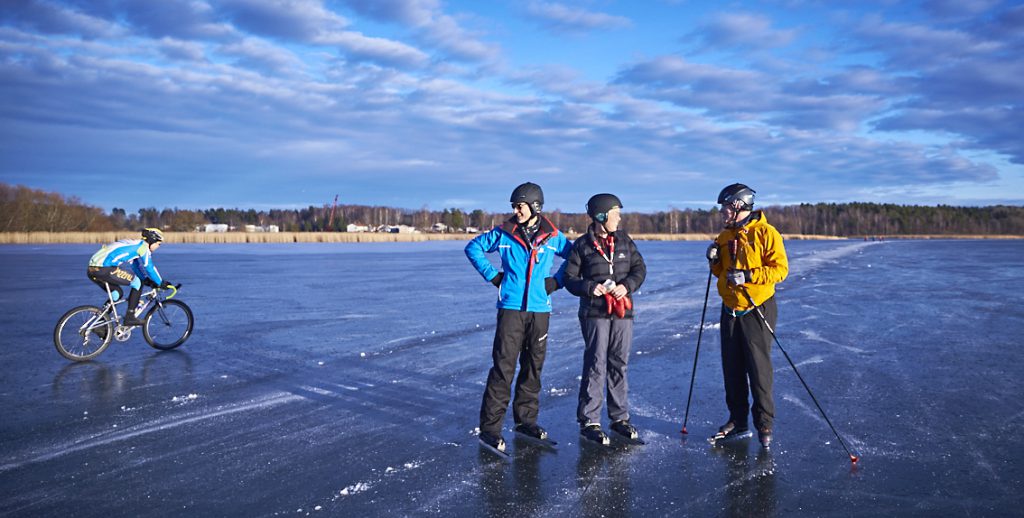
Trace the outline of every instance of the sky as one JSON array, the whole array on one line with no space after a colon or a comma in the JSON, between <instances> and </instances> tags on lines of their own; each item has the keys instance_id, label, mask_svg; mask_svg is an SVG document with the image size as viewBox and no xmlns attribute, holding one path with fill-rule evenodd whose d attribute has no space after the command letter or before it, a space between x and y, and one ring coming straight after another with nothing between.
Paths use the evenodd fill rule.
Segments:
<instances>
[{"instance_id":1,"label":"sky","mask_svg":"<svg viewBox=\"0 0 1024 518\"><path fill-rule=\"evenodd\" d=\"M721 188L736 181L754 187L761 205L851 201L930 205L1024 205L1024 3L990 0L773 0L757 2L674 0L3 0L0 4L0 182L58 192L104 208L293 208L338 203L506 212L513 187L529 180L544 187L546 209L580 213L591 194L610 191L621 198L626 212L712 207Z\"/></svg>"}]
</instances>

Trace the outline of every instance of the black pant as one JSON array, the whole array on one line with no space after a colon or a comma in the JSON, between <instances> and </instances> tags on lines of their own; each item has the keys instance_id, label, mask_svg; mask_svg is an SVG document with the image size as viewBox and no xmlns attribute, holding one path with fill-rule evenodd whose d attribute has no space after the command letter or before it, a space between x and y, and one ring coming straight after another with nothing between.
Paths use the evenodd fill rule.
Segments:
<instances>
[{"instance_id":1,"label":"black pant","mask_svg":"<svg viewBox=\"0 0 1024 518\"><path fill-rule=\"evenodd\" d=\"M754 426L759 429L772 427L775 411L772 389L773 383L773 371L771 357L772 335L756 309L736 318L723 309L721 316L721 354L727 405L730 413L730 420L742 427L746 425L748 413L748 390L753 398L753 403L749 410L753 415ZM773 296L759 307L774 330L778 313L776 303Z\"/></svg>"},{"instance_id":2,"label":"black pant","mask_svg":"<svg viewBox=\"0 0 1024 518\"><path fill-rule=\"evenodd\" d=\"M115 301L119 299L124 295L120 286L128 286L132 284L135 278L134 274L125 268L121 268L116 266L104 267L94 267L90 266L87 270L87 277L98 286L105 291L108 283L111 291L117 293L114 297Z\"/></svg>"},{"instance_id":3,"label":"black pant","mask_svg":"<svg viewBox=\"0 0 1024 518\"><path fill-rule=\"evenodd\" d=\"M516 424L522 423L533 424L537 422L541 386L540 377L545 357L550 313L498 309L497 325L492 352L493 365L489 372L480 412L480 428L482 432L500 433L504 416L509 403L512 381L518 359L520 371L515 383L515 398L513 404L513 416Z\"/></svg>"}]
</instances>

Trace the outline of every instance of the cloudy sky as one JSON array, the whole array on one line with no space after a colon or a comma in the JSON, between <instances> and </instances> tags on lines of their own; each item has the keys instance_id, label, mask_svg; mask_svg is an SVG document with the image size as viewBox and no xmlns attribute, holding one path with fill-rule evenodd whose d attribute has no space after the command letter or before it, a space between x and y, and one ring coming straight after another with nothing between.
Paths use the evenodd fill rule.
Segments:
<instances>
[{"instance_id":1,"label":"cloudy sky","mask_svg":"<svg viewBox=\"0 0 1024 518\"><path fill-rule=\"evenodd\" d=\"M993 0L771 0L760 2L653 0L3 0L0 4L0 181L56 191L102 207L296 207L329 203L337 193L343 203L504 211L513 186L531 180L545 187L547 208L578 212L592 193L619 193L628 211L711 206L720 187L738 180L753 186L763 204L860 201L968 205L1024 202L1024 3Z\"/></svg>"}]
</instances>

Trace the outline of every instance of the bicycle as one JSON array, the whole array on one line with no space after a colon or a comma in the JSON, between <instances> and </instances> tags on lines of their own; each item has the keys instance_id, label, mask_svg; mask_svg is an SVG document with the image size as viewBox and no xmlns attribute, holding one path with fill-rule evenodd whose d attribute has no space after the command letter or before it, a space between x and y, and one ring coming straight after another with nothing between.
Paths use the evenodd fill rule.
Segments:
<instances>
[{"instance_id":1,"label":"bicycle","mask_svg":"<svg viewBox=\"0 0 1024 518\"><path fill-rule=\"evenodd\" d=\"M124 326L117 309L125 300L114 301L109 284L106 285L108 300L102 307L85 305L72 308L61 317L54 330L54 343L58 352L67 359L74 361L85 361L93 359L104 351L114 339L125 343L131 336L134 326ZM182 345L191 335L194 324L194 318L190 307L180 300L173 300L182 284L178 284L165 289L172 292L165 297L159 287L142 294L136 315L146 312L141 326L145 340L153 349L170 350Z\"/></svg>"}]
</instances>

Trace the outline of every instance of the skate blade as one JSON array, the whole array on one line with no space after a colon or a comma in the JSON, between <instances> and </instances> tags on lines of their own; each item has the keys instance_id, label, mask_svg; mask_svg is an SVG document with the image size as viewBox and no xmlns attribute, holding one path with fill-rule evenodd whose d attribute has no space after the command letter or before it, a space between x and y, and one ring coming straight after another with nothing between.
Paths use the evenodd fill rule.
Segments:
<instances>
[{"instance_id":1,"label":"skate blade","mask_svg":"<svg viewBox=\"0 0 1024 518\"><path fill-rule=\"evenodd\" d=\"M540 439L536 437L516 431L515 436L516 438L548 449L557 451L558 447L558 443L550 439Z\"/></svg>"},{"instance_id":2,"label":"skate blade","mask_svg":"<svg viewBox=\"0 0 1024 518\"><path fill-rule=\"evenodd\" d=\"M613 440L629 445L635 445L639 446L642 445L646 445L646 443L643 439L638 436L634 438L622 435L616 433L611 436L615 438Z\"/></svg>"},{"instance_id":3,"label":"skate blade","mask_svg":"<svg viewBox=\"0 0 1024 518\"><path fill-rule=\"evenodd\" d=\"M729 435L719 433L707 440L713 446L728 444L743 439L747 439L753 436L753 432L749 430Z\"/></svg>"},{"instance_id":4,"label":"skate blade","mask_svg":"<svg viewBox=\"0 0 1024 518\"><path fill-rule=\"evenodd\" d=\"M579 440L581 444L586 445L597 448L611 448L612 446L610 439L605 442L600 442L589 439L581 435Z\"/></svg>"},{"instance_id":5,"label":"skate blade","mask_svg":"<svg viewBox=\"0 0 1024 518\"><path fill-rule=\"evenodd\" d=\"M503 451L496 448L488 444L481 440L482 441L478 441L483 448L488 451L496 455L503 460L507 462L511 460L511 455L507 451Z\"/></svg>"}]
</instances>

